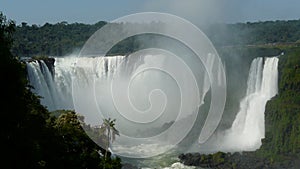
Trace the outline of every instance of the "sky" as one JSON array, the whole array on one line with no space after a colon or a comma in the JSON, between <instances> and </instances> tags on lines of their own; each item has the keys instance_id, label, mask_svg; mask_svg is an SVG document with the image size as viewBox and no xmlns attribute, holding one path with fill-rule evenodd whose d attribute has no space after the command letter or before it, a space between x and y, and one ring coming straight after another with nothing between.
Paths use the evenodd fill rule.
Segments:
<instances>
[{"instance_id":1,"label":"sky","mask_svg":"<svg viewBox=\"0 0 300 169\"><path fill-rule=\"evenodd\" d=\"M32 24L42 25L46 23L55 23L65 21L69 23L75 23L73 22L93 24L99 21L110 21L126 15L141 12L160 12L173 14L186 19L195 24L207 23L225 23L248 22L272 20L287 20L300 19L300 0L88 0L86 1L80 0L5 0L0 0L0 10L8 17L6 18L14 20L19 24L25 22Z\"/></svg>"}]
</instances>

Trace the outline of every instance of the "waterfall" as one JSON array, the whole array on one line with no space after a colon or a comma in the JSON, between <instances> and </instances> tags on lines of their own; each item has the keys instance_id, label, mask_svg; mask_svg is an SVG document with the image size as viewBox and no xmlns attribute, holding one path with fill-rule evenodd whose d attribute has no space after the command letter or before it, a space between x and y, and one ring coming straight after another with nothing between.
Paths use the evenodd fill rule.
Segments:
<instances>
[{"instance_id":1,"label":"waterfall","mask_svg":"<svg viewBox=\"0 0 300 169\"><path fill-rule=\"evenodd\" d=\"M182 58L176 58L170 54L153 53L149 54L138 53L128 56L96 57L60 57L55 58L53 69L49 69L43 60L26 62L27 65L28 77L34 93L41 96L41 103L51 111L63 109L69 109L74 110L81 115L85 117L85 123L93 126L101 124L101 119L110 117L117 120L116 128L123 134L133 138L138 137L151 137L156 139L151 140L147 139L145 145L143 140L135 139L141 142L126 141L127 137L120 136L114 143L112 150L127 155L139 155L158 154L168 149L170 149L179 142L192 127L197 115L197 108L203 104L204 96L210 89L209 79L203 66L198 75L200 80L194 79L192 70L198 70L202 66L191 61L185 64ZM205 62L210 72L221 68L214 68L215 62L215 55L210 55ZM166 123L171 124L176 120L180 120L180 122L166 128ZM159 145L160 149L154 147ZM190 124L187 128L185 124ZM164 135L159 135L164 131ZM199 86L198 91L197 81ZM138 123L132 121L139 121Z\"/></svg>"},{"instance_id":2,"label":"waterfall","mask_svg":"<svg viewBox=\"0 0 300 169\"><path fill-rule=\"evenodd\" d=\"M79 58L73 57L55 58L54 69L50 70L43 60L26 62L30 85L34 87L33 91L42 97L41 102L43 105L47 106L50 111L61 109L76 109L75 102L85 106L78 106L76 110L86 117L87 124L99 124L99 115L96 113L91 116L91 112L99 112L99 105L94 104L96 98L103 112L111 112L106 116L119 119L117 125L121 132L134 136L137 128L143 130L144 125L133 125L119 115L112 100L110 81L106 81L117 75L121 77L126 76L131 76L135 69L142 69L148 64L166 66L170 68L174 68L174 64L179 64L179 62L168 62L163 56L149 56L142 57L128 57L124 56L104 57L83 57ZM264 112L267 101L277 94L278 70L277 72L278 58L274 57L272 58L257 58L253 60L250 67L247 85L246 96L240 101L240 109L235 119L230 128L213 136L213 147L219 151L250 151L258 149L265 134L264 123ZM178 111L180 93L178 93L178 86L173 84L173 79L160 72L153 72L149 73L145 71L134 78L132 83L131 88L127 88L131 94L131 104L135 104L138 109L146 111L150 104L147 96L151 91L159 86L167 95L159 95L159 93L152 93L152 104L159 107L166 97L170 106L163 107L166 115L159 121L155 121L152 126L161 126L166 122L174 120L174 112ZM192 112L193 105L199 105L203 104L204 98L210 87L206 75L202 73L198 73L204 81L199 82L200 92L199 98L194 94L194 90L188 88L187 81L192 78L187 78L188 73L178 69L179 81L186 82L181 85L189 97L188 102L184 107L186 112ZM123 88L115 87L116 93L119 97L126 93ZM214 61L214 57L209 57L206 63L210 71ZM74 88L78 97L74 100ZM155 113L162 110L154 109ZM123 81L117 81L118 86ZM125 97L120 100L124 102ZM130 114L131 109L123 109L128 110ZM92 85L97 83L96 87Z\"/></svg>"},{"instance_id":3,"label":"waterfall","mask_svg":"<svg viewBox=\"0 0 300 169\"><path fill-rule=\"evenodd\" d=\"M114 67L118 66L121 63L124 56L116 56L114 57L105 57L101 63L99 58L85 57L87 58L80 58L80 62L77 57L55 58L53 76L49 68L43 60L38 60L30 61L26 63L27 66L28 78L31 86L33 86L33 92L40 96L41 96L41 103L49 109L50 111L62 109L74 109L72 97L72 78L77 77L83 78L80 85L86 85L93 80L93 75L95 74L101 77L112 77L114 71Z\"/></svg>"},{"instance_id":4,"label":"waterfall","mask_svg":"<svg viewBox=\"0 0 300 169\"><path fill-rule=\"evenodd\" d=\"M99 124L99 107L103 108L102 112L110 112L107 116L118 119L117 128L123 134L130 136L135 136L139 133L145 133L154 126L157 128L171 121L174 116L174 112L178 111L180 103L178 99L181 93L178 93L178 86L172 84L173 79L160 72L146 72L141 73L133 79L132 85L128 88L129 92L132 90L130 104L134 104L141 110L147 110L149 103L157 107L164 101L164 97L168 97L167 101L170 105L164 107L166 116L162 116L162 121L156 120L149 126L129 123L120 116L115 116L117 111L111 97L111 85L108 85L116 75L121 77L126 76L131 76L134 70L142 69L148 66L158 65L177 70L178 78L179 82L182 81L181 86L185 92L189 99L184 100L188 103L183 107L186 112L193 112L195 105L200 105L204 104L204 98L206 94L210 89L209 79L203 71L199 73L200 77L199 90L199 100L193 89L189 87L190 81L189 72L182 69L179 65L180 62L170 62L162 56L149 56L142 57L128 57L124 56L104 57L83 57L79 58L73 57L55 58L54 66L51 70L43 60L30 61L26 62L29 82L33 88L33 92L41 96L41 103L46 106L51 111L61 109L74 109L85 117L86 124ZM225 151L229 152L244 151L252 151L258 149L261 145L261 140L265 135L264 117L265 105L278 91L277 87L278 75L277 67L278 63L278 58L275 57L271 58L257 58L252 61L250 68L248 77L246 95L240 102L240 109L236 116L231 128L216 134L212 136L211 143L201 146L212 151ZM135 143L123 141L119 136L111 150L115 152L131 155L155 154L158 152L163 152L171 146L167 145L161 145L153 140L136 146ZM176 126L173 130L169 130L168 137L160 140L169 139L172 141L180 132L183 127L190 122L188 118L182 117L183 122ZM208 71L213 71L212 67L215 61L215 57L208 57L205 63L208 67ZM166 95L158 95L157 91L150 93L159 86ZM115 88L118 96L123 94L124 89L118 86ZM181 168L186 167L179 163L174 163L171 168ZM221 67L217 67L218 79L220 79ZM198 145L193 151L202 150ZM82 104L76 110L76 103ZM200 66L195 64L193 68L198 69ZM100 106L94 104L96 98ZM121 103L125 102L124 98L120 98ZM147 94L152 93L152 100ZM120 85L121 81L115 81ZM158 108L153 111L160 111ZM74 98L74 93L78 95ZM96 82L96 88L93 86ZM91 115L92 112L96 113Z\"/></svg>"},{"instance_id":5,"label":"waterfall","mask_svg":"<svg viewBox=\"0 0 300 169\"><path fill-rule=\"evenodd\" d=\"M53 91L53 86L51 86L52 80L53 82L52 76L48 68L44 62L44 61L40 60L42 61L32 61L27 63L27 69L30 85L34 87L34 92L39 95L42 96L41 102L43 105L47 105L50 109L54 107L55 103L54 104Z\"/></svg>"},{"instance_id":6,"label":"waterfall","mask_svg":"<svg viewBox=\"0 0 300 169\"><path fill-rule=\"evenodd\" d=\"M263 58L257 58L253 60L250 69L247 84L247 91L245 96L240 103L240 109L230 129L227 130L218 136L219 144L219 150L224 151L236 152L237 151L253 151L257 149L262 145L261 141L265 136L265 130L264 117L265 107L268 100L269 100L277 94L278 90L277 86L278 82L278 72L277 68L278 64L278 60L277 56L272 58L266 58L263 64Z\"/></svg>"}]
</instances>

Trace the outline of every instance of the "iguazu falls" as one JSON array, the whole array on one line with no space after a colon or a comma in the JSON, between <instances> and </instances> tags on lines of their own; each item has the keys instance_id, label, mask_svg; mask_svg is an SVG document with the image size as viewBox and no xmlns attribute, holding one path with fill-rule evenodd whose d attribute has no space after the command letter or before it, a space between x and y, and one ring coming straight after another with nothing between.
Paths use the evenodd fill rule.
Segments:
<instances>
[{"instance_id":1,"label":"iguazu falls","mask_svg":"<svg viewBox=\"0 0 300 169\"><path fill-rule=\"evenodd\" d=\"M2 88L1 114L2 120L1 140L3 144L1 163L1 168L14 169L200 169L259 169L300 169L300 13L298 9L300 2L257 0L241 3L234 1L222 2L199 0L184 1L176 0L157 1L83 2L35 2L31 0L24 2L18 0L13 3L9 1L1 3L0 12L0 45Z\"/></svg>"},{"instance_id":2,"label":"iguazu falls","mask_svg":"<svg viewBox=\"0 0 300 169\"><path fill-rule=\"evenodd\" d=\"M116 56L88 58L90 57L77 58L73 55L68 57L53 57L45 61L50 63L46 64L44 60L35 60L26 62L29 81L35 93L42 97L41 102L50 110L68 109L73 110L74 106L72 94L72 79L79 78L79 82L88 86L92 89L95 81L93 76L96 70L97 79L107 80L112 78L114 74L119 72L123 74L131 68L137 65L136 61L130 63L127 58L131 56ZM253 60L250 66L247 84L247 90L244 98L239 101L240 107L232 124L231 128L222 131L218 131L208 142L209 145L204 145L202 149L207 152L208 147L210 151L225 151L232 152L253 151L260 148L262 140L265 136L264 114L265 110L266 102L276 95L278 91L278 64L279 56L277 57L260 57ZM146 151L156 145L145 145L129 149L132 151ZM139 83L133 88L141 90L137 92L143 92L144 83ZM83 87L78 89L81 94L90 94ZM162 81L163 77L153 77L152 81L158 80ZM121 129L125 127L117 117L120 124L116 125ZM91 116L91 125L96 123ZM138 61L145 64L145 61L139 59ZM111 112L114 108L107 107ZM118 65L123 69L118 71ZM143 58L153 57L153 56L147 56ZM143 78L139 80L145 81ZM87 110L91 110L90 106ZM89 114L83 112L81 114ZM104 88L102 85L100 88ZM81 65L76 65L76 63ZM106 102L105 104L110 104Z\"/></svg>"}]
</instances>

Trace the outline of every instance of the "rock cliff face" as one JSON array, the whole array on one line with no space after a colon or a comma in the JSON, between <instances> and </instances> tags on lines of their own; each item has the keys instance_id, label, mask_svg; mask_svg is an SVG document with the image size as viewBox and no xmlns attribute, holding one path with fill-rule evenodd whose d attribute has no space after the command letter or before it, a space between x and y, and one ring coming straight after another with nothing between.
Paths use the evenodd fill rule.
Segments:
<instances>
[{"instance_id":1,"label":"rock cliff face","mask_svg":"<svg viewBox=\"0 0 300 169\"><path fill-rule=\"evenodd\" d=\"M47 66L50 71L53 77L54 73L54 67L55 59L53 58L46 58L42 59Z\"/></svg>"}]
</instances>

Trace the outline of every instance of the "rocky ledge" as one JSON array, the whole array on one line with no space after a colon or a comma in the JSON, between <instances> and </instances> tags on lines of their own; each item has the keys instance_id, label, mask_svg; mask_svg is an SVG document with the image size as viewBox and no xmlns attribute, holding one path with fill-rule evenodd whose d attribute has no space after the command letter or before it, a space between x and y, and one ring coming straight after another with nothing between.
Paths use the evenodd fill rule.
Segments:
<instances>
[{"instance_id":1,"label":"rocky ledge","mask_svg":"<svg viewBox=\"0 0 300 169\"><path fill-rule=\"evenodd\" d=\"M198 166L204 168L212 168L233 169L287 169L295 169L299 167L300 161L300 160L296 158L292 159L279 161L275 161L258 157L254 152L233 153L228 153L218 152L218 153L206 155L197 153L193 153L183 154L179 155L179 158L182 163L189 166Z\"/></svg>"}]
</instances>

